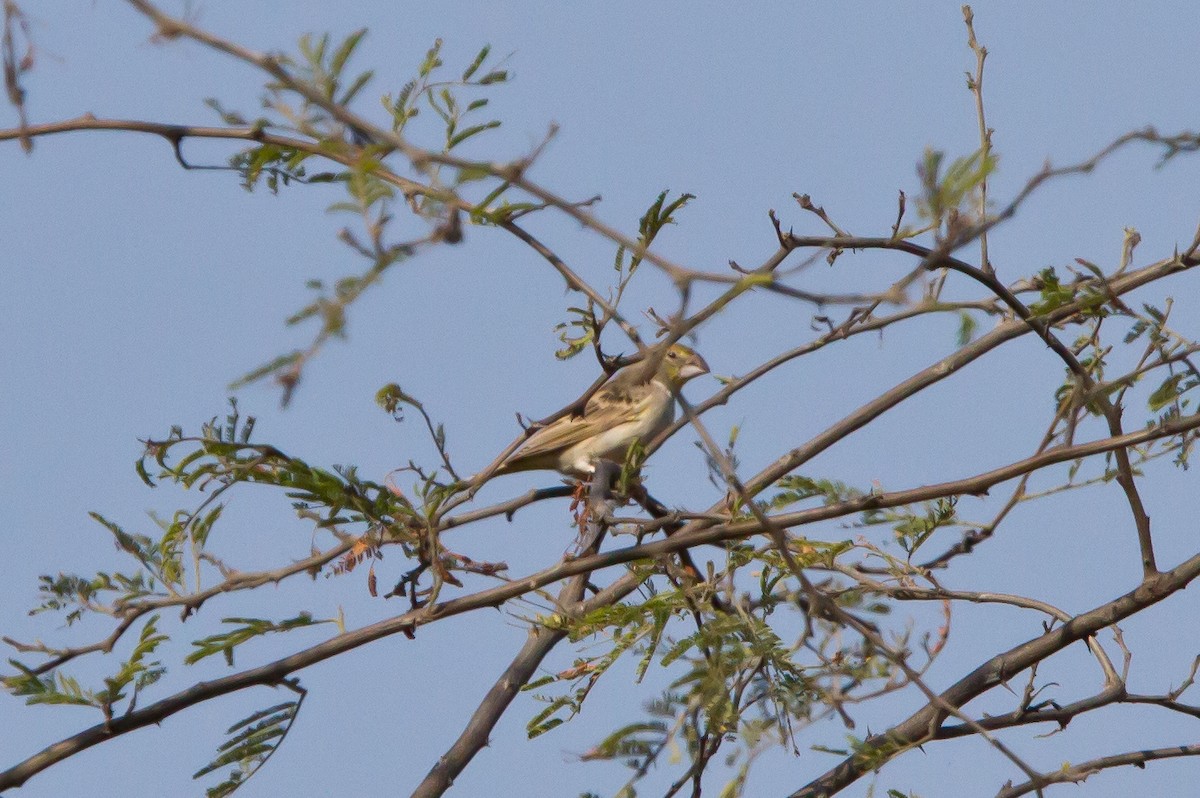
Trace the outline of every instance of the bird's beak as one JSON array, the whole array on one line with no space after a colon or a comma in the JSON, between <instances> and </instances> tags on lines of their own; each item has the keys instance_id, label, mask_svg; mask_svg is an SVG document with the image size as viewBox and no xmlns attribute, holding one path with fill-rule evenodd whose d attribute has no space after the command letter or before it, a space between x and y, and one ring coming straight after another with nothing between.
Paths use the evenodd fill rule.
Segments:
<instances>
[{"instance_id":1,"label":"bird's beak","mask_svg":"<svg viewBox=\"0 0 1200 798\"><path fill-rule=\"evenodd\" d=\"M709 373L710 369L707 363L699 354L693 353L687 362L680 368L679 375L682 380L687 380L703 374Z\"/></svg>"}]
</instances>

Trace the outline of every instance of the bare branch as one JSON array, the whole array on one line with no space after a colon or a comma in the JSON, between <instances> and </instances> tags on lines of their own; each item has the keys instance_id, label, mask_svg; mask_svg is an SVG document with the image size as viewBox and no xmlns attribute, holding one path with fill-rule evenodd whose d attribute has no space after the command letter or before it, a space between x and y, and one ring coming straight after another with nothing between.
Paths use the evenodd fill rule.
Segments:
<instances>
[{"instance_id":1,"label":"bare branch","mask_svg":"<svg viewBox=\"0 0 1200 798\"><path fill-rule=\"evenodd\" d=\"M1200 575L1200 555L1195 555L1173 570L1150 575L1132 591L1074 617L1071 622L992 657L939 695L949 706L958 707L1074 642L1081 640L1181 590ZM870 770L893 758L899 752L934 736L945 717L945 711L931 703L892 728L867 739L858 753L792 794L792 798L816 798L835 794Z\"/></svg>"},{"instance_id":2,"label":"bare branch","mask_svg":"<svg viewBox=\"0 0 1200 798\"><path fill-rule=\"evenodd\" d=\"M968 34L968 45L976 57L976 69L974 75L968 74L968 88L974 96L976 113L978 124L982 160L985 164L991 156L993 130L987 127L984 106L983 91L984 66L988 53L987 48L981 45L976 38L973 13L969 5L964 5L962 10ZM981 270L990 275L994 271L988 255L987 233L983 232L979 237ZM981 220L986 218L988 200L986 175L980 184L978 215Z\"/></svg>"},{"instance_id":3,"label":"bare branch","mask_svg":"<svg viewBox=\"0 0 1200 798\"><path fill-rule=\"evenodd\" d=\"M1179 757L1184 757L1200 755L1200 743L1165 748L1134 751L1095 759L1072 766L1067 766L1044 774L1035 780L1003 789L997 794L997 798L1013 798L1035 792L1046 786L1065 783L1081 783L1090 776L1110 768L1131 765L1141 768L1148 762Z\"/></svg>"}]
</instances>

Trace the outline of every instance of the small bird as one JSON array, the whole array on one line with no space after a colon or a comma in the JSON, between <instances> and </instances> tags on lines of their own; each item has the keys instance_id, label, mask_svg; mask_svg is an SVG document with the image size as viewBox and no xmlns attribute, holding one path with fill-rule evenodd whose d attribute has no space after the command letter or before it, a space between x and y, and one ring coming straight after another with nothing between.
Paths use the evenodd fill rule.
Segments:
<instances>
[{"instance_id":1,"label":"small bird","mask_svg":"<svg viewBox=\"0 0 1200 798\"><path fill-rule=\"evenodd\" d=\"M709 372L709 367L701 356L685 345L676 342L663 353L654 371L652 363L645 361L621 369L588 400L581 415L567 415L536 431L497 468L496 474L535 470L555 470L565 475L581 479L593 474L600 459L622 464L634 442L648 442L672 423L675 415L675 396L687 380Z\"/></svg>"}]
</instances>

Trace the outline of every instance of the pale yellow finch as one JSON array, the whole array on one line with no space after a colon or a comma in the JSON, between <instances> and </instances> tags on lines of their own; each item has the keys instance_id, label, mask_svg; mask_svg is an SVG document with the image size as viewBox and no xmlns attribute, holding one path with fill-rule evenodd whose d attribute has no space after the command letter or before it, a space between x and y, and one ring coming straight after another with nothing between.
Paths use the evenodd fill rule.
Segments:
<instances>
[{"instance_id":1,"label":"pale yellow finch","mask_svg":"<svg viewBox=\"0 0 1200 798\"><path fill-rule=\"evenodd\" d=\"M647 443L671 424L675 415L675 396L686 381L709 371L708 365L700 355L685 345L676 343L661 355L656 368L647 362L627 366L614 374L588 401L581 415L568 414L536 431L502 463L495 473L500 474L532 470L553 470L577 478L587 477L595 471L597 461L601 459L623 464L631 446L636 442Z\"/></svg>"}]
</instances>

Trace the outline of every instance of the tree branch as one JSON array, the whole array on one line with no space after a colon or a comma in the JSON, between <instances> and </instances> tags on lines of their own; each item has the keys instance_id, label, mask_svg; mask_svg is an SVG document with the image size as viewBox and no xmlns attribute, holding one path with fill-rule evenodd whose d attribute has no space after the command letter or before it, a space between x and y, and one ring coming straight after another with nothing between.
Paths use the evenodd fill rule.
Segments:
<instances>
[{"instance_id":1,"label":"tree branch","mask_svg":"<svg viewBox=\"0 0 1200 798\"><path fill-rule=\"evenodd\" d=\"M939 695L941 700L952 707L961 707L971 700L1054 653L1162 600L1185 587L1200 574L1200 555L1195 555L1173 570L1149 575L1134 590L1073 618L1067 623L993 657L979 666ZM892 759L902 751L934 737L946 714L930 703L890 730L868 738L857 753L806 786L791 794L791 798L816 798L835 794L871 770Z\"/></svg>"},{"instance_id":2,"label":"tree branch","mask_svg":"<svg viewBox=\"0 0 1200 798\"><path fill-rule=\"evenodd\" d=\"M998 793L996 798L1017 798L1053 784L1072 783L1081 783L1090 776L1110 768L1131 765L1141 768L1148 762L1172 758L1200 755L1200 743L1155 749L1134 751L1095 759L1076 765L1064 767L1045 774L1036 780L1005 788Z\"/></svg>"}]
</instances>

